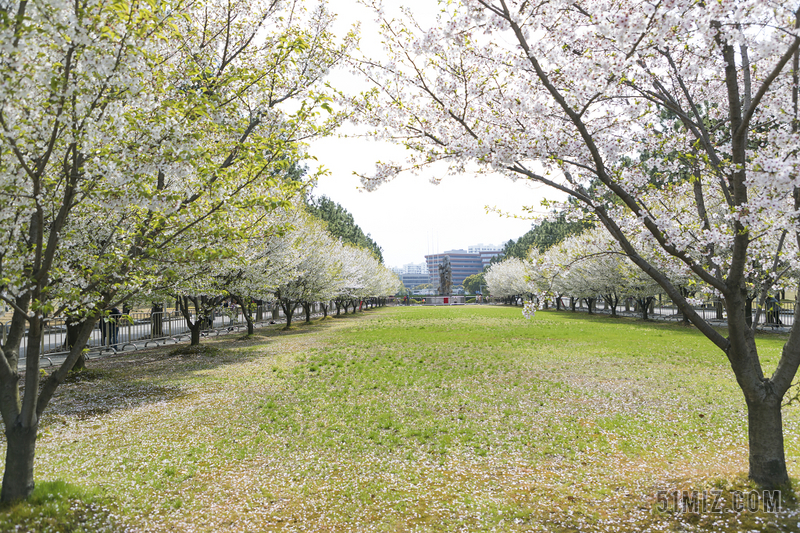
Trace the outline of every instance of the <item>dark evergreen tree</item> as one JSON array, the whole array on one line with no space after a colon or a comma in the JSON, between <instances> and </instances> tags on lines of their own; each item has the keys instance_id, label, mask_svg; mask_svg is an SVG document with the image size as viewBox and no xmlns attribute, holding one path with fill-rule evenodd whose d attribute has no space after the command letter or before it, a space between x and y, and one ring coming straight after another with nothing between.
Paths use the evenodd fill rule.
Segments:
<instances>
[{"instance_id":1,"label":"dark evergreen tree","mask_svg":"<svg viewBox=\"0 0 800 533\"><path fill-rule=\"evenodd\" d=\"M310 213L327 224L329 232L335 237L341 238L343 242L352 244L356 246L370 250L379 261L383 264L382 250L380 246L356 224L352 215L344 207L325 196L317 198L308 197L307 206Z\"/></svg>"},{"instance_id":2,"label":"dark evergreen tree","mask_svg":"<svg viewBox=\"0 0 800 533\"><path fill-rule=\"evenodd\" d=\"M560 213L554 221L544 220L537 224L533 225L531 229L517 240L509 240L504 246L500 254L491 259L491 263L499 262L512 256L523 260L527 255L529 250L534 247L543 252L572 235L578 234L588 227L589 223L567 221L564 213Z\"/></svg>"}]
</instances>

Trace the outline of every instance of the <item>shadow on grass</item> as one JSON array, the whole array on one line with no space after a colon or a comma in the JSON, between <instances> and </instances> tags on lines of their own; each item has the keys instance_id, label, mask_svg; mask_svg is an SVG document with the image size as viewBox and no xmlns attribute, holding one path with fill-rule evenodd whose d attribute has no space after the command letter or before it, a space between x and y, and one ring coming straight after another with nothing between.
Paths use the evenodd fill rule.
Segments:
<instances>
[{"instance_id":1,"label":"shadow on grass","mask_svg":"<svg viewBox=\"0 0 800 533\"><path fill-rule=\"evenodd\" d=\"M662 489L651 495L651 506L653 518L662 523L667 522L671 531L713 531L717 533L747 531L774 532L798 531L798 499L793 487L798 486L798 479L792 479L788 485L776 490L765 490L757 486L742 473L729 479L721 478L714 480L706 487L690 487L692 480L674 480Z\"/></svg>"},{"instance_id":2,"label":"shadow on grass","mask_svg":"<svg viewBox=\"0 0 800 533\"><path fill-rule=\"evenodd\" d=\"M687 325L681 321L669 321L650 318L643 320L640 315L636 316L611 316L610 314L598 313L589 314L583 311L560 310L550 309L541 311L544 313L553 313L564 319L578 321L616 322L631 325L638 325L650 327L657 327L681 332L694 331L697 335L704 336L693 324ZM727 327L721 326L711 326L724 336L728 336ZM775 337L775 334L770 333L770 337ZM757 335L763 333L758 330Z\"/></svg>"},{"instance_id":3,"label":"shadow on grass","mask_svg":"<svg viewBox=\"0 0 800 533\"><path fill-rule=\"evenodd\" d=\"M24 501L1 505L0 510L0 531L49 532L121 532L129 530L105 504L106 499L100 491L92 491L72 485L60 480L49 482L38 482L31 497Z\"/></svg>"},{"instance_id":4,"label":"shadow on grass","mask_svg":"<svg viewBox=\"0 0 800 533\"><path fill-rule=\"evenodd\" d=\"M187 344L166 346L135 352L128 352L92 360L88 369L71 373L57 391L40 424L42 428L54 423L66 423L65 417L73 417L81 420L104 415L122 409L130 409L149 404L172 401L186 397L190 394L179 384L181 380L198 372L238 364L262 357L258 346L267 344L275 338L313 333L333 327L341 318L333 319L329 318L324 320L317 318L308 323L304 321L297 322L287 331L282 323L256 328L253 334L229 335L202 338L200 345L192 346ZM364 313L347 317L362 318Z\"/></svg>"}]
</instances>

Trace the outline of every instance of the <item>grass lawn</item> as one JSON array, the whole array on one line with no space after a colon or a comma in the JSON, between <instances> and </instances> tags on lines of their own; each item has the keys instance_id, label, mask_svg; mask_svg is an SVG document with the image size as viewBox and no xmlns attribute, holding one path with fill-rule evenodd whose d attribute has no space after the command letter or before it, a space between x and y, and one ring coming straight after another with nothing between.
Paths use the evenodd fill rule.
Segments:
<instances>
[{"instance_id":1,"label":"grass lawn","mask_svg":"<svg viewBox=\"0 0 800 533\"><path fill-rule=\"evenodd\" d=\"M0 530L65 531L335 531L797 531L800 518L794 496L782 491L782 513L738 510L731 491L748 491L746 408L724 356L693 328L564 312L538 312L532 321L523 319L519 308L487 307L392 308L301 325L288 332L263 328L250 338L203 339L201 350L167 348L89 362L92 369L62 386L42 423L36 462L37 494L33 501L0 511ZM710 491L723 490L722 513L711 512L711 493L705 512L682 512L673 491ZM800 474L797 405L784 409L787 459L792 478ZM758 342L768 374L774 369L783 342L779 336L763 336ZM667 491L666 505L659 501L659 491Z\"/></svg>"}]
</instances>

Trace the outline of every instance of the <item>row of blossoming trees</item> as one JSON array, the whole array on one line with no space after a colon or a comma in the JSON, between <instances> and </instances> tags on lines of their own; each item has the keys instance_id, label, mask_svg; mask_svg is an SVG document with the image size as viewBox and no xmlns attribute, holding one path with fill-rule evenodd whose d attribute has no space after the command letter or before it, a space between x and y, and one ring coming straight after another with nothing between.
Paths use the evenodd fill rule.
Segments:
<instances>
[{"instance_id":1,"label":"row of blossoming trees","mask_svg":"<svg viewBox=\"0 0 800 533\"><path fill-rule=\"evenodd\" d=\"M14 312L0 349L0 404L7 442L1 501L23 498L32 492L35 442L41 414L80 355L98 320L123 302L169 294L196 300L226 292L241 302L270 295L289 307L310 300L393 293L389 275L363 252L338 244L296 207L308 183L287 177L305 156L304 143L337 127L343 117L328 105L334 92L323 79L354 45L351 33L338 40L330 31L333 16L323 7L279 0L126 2L44 0L36 3L15 0L0 3L0 281L0 297ZM67 315L71 323L70 352L62 366L44 379L38 369L45 317ZM27 348L23 396L20 392L19 352L24 337Z\"/></svg>"},{"instance_id":2,"label":"row of blossoming trees","mask_svg":"<svg viewBox=\"0 0 800 533\"><path fill-rule=\"evenodd\" d=\"M254 330L256 302L269 301L281 308L286 319L286 329L290 327L296 310L302 309L308 322L314 305L319 305L326 317L332 304L338 313L351 307L353 311L366 300L371 305L384 303L386 297L394 294L403 286L396 275L379 261L369 250L344 243L330 234L324 224L305 213L302 208L292 207L273 210L267 223L262 216L255 216L250 225L236 237L226 241L225 253L212 262L187 262L182 265L179 280L149 296L177 297L190 330L192 344L198 344L205 319L225 299L230 298L240 306L250 335Z\"/></svg>"},{"instance_id":3,"label":"row of blossoming trees","mask_svg":"<svg viewBox=\"0 0 800 533\"><path fill-rule=\"evenodd\" d=\"M645 319L650 302L661 290L657 284L633 264L604 230L596 228L568 238L542 252L532 248L525 259L510 258L491 267L485 276L490 292L494 297L511 302L521 301L526 307L526 313L532 312L535 305L544 306L552 304L559 308L564 298L570 298L570 307L574 310L577 301L584 300L591 313L596 301L601 299L614 317L620 302L634 298ZM676 279L685 273L676 273L675 283L682 287L696 286L691 278Z\"/></svg>"},{"instance_id":4,"label":"row of blossoming trees","mask_svg":"<svg viewBox=\"0 0 800 533\"><path fill-rule=\"evenodd\" d=\"M526 314L531 314L534 306L561 305L563 298L569 298L573 311L577 301L585 300L590 313L596 301L603 301L612 316L616 316L619 303L633 299L646 320L650 305L663 290L656 282L634 264L617 243L603 228L596 227L567 238L542 252L533 247L525 259L510 258L492 265L485 275L488 288L493 297L510 302L519 302L526 306ZM771 257L770 261L750 263L746 276L749 312L756 306L757 312L750 316L750 323L759 323L768 295L787 289L793 290L797 283L798 272L792 261L797 255L797 243L783 240L780 255ZM719 301L719 292L695 276L679 262L657 253L656 249L645 243L639 243L643 250L648 250L648 258L668 274L672 284L679 288L689 301L696 304Z\"/></svg>"}]
</instances>

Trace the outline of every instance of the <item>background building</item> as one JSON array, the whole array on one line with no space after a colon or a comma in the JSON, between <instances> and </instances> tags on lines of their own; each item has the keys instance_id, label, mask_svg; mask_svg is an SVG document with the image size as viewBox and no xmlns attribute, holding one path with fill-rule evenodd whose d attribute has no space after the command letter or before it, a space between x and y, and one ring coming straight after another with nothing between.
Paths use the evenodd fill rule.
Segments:
<instances>
[{"instance_id":1,"label":"background building","mask_svg":"<svg viewBox=\"0 0 800 533\"><path fill-rule=\"evenodd\" d=\"M486 244L481 243L474 245L468 246L468 252L473 253L488 252L497 251L499 252L503 247L491 244Z\"/></svg>"},{"instance_id":2,"label":"background building","mask_svg":"<svg viewBox=\"0 0 800 533\"><path fill-rule=\"evenodd\" d=\"M492 258L500 254L502 250L502 246L499 246L491 244L486 245L482 244L473 245L468 247L468 252L474 254L479 254L484 267L488 265Z\"/></svg>"},{"instance_id":3,"label":"background building","mask_svg":"<svg viewBox=\"0 0 800 533\"><path fill-rule=\"evenodd\" d=\"M502 247L497 245L481 243L469 246L467 250L462 249L452 250L425 256L425 263L411 263L398 267L393 267L392 270L397 273L406 288L410 289L423 284L430 284L435 291L439 285L439 274L438 267L445 256L449 256L451 265L453 287L462 285L465 278L471 275L478 274L489 264L491 259L501 253Z\"/></svg>"},{"instance_id":4,"label":"background building","mask_svg":"<svg viewBox=\"0 0 800 533\"><path fill-rule=\"evenodd\" d=\"M428 284L429 282L429 277L427 273L425 274L401 274L401 280L403 284L406 288L411 289L419 285Z\"/></svg>"},{"instance_id":5,"label":"background building","mask_svg":"<svg viewBox=\"0 0 800 533\"><path fill-rule=\"evenodd\" d=\"M428 268L426 263L422 263L416 264L412 262L401 267L393 267L392 271L398 275L406 288L410 289L420 285L429 283L429 277Z\"/></svg>"},{"instance_id":6,"label":"background building","mask_svg":"<svg viewBox=\"0 0 800 533\"><path fill-rule=\"evenodd\" d=\"M471 275L482 272L483 268L483 262L479 253L470 253L466 250L461 249L446 251L440 254L425 255L431 285L435 287L439 287L439 273L438 268L445 256L449 256L451 265L452 275L452 286L462 285L465 278Z\"/></svg>"}]
</instances>

